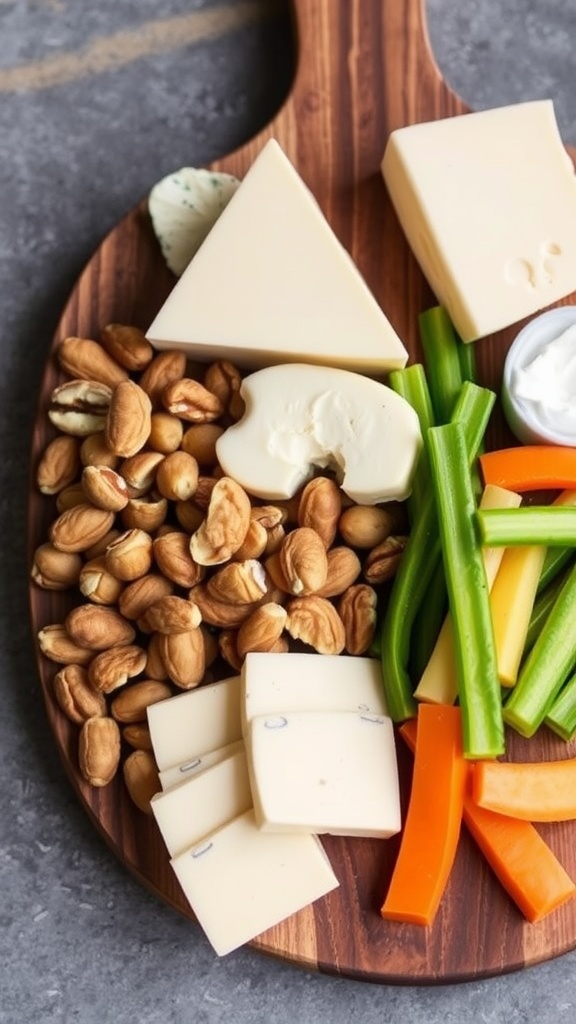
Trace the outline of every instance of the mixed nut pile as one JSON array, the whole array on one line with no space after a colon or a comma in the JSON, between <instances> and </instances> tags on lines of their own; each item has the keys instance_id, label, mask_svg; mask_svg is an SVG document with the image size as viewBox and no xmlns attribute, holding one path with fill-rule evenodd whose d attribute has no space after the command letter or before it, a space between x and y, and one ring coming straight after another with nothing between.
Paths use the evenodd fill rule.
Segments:
<instances>
[{"instance_id":1,"label":"mixed nut pile","mask_svg":"<svg viewBox=\"0 0 576 1024\"><path fill-rule=\"evenodd\" d=\"M76 589L78 600L63 622L44 625L37 637L43 655L60 666L54 677L54 696L66 716L79 726L79 767L86 782L98 787L109 783L121 764L129 794L144 812L159 785L146 724L146 709L152 703L240 670L249 651L287 651L301 644L321 654L367 654L373 640L380 587L393 577L406 541L403 509L400 505L360 506L349 501L331 475L314 476L292 500L267 502L253 498L219 467L215 445L223 430L242 416L241 371L226 360L193 367L181 351L155 352L139 328L109 323L97 340L69 336L56 347L56 359L67 379L52 392L48 415L56 433L41 457L35 477L40 491L55 501L56 511L47 539L35 552L31 579L47 590Z\"/></svg>"}]
</instances>

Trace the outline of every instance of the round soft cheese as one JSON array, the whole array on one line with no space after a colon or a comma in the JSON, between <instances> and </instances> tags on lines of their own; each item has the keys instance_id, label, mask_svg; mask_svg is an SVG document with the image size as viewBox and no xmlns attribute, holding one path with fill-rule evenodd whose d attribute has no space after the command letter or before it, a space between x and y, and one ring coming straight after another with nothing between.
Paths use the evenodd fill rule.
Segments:
<instances>
[{"instance_id":1,"label":"round soft cheese","mask_svg":"<svg viewBox=\"0 0 576 1024\"><path fill-rule=\"evenodd\" d=\"M296 363L278 365L259 370L244 379L241 390L246 406L242 419L227 429L217 442L217 455L224 472L235 479L252 495L269 500L289 499L319 468L333 471L344 492L358 504L375 504L391 500L403 500L410 494L413 472L423 443L418 418L410 404L384 384L348 370Z\"/></svg>"}]
</instances>

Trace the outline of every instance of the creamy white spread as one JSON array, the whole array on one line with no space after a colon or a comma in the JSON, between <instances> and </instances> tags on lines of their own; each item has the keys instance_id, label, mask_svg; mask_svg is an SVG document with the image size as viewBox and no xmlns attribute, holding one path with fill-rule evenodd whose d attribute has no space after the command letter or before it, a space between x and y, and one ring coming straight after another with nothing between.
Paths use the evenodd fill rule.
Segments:
<instances>
[{"instance_id":1,"label":"creamy white spread","mask_svg":"<svg viewBox=\"0 0 576 1024\"><path fill-rule=\"evenodd\" d=\"M537 353L526 365L517 367L512 375L511 384L517 399L530 406L541 425L549 428L560 434L576 434L576 323L550 341L543 342Z\"/></svg>"}]
</instances>

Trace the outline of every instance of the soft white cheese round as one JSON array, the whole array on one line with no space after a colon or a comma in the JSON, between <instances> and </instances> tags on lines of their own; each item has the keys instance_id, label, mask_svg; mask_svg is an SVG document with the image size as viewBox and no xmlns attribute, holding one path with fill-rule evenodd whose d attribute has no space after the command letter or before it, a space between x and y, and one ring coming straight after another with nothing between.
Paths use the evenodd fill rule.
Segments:
<instances>
[{"instance_id":1,"label":"soft white cheese round","mask_svg":"<svg viewBox=\"0 0 576 1024\"><path fill-rule=\"evenodd\" d=\"M252 495L271 500L290 498L319 468L333 471L344 492L358 504L374 504L390 500L403 500L410 494L412 478L422 442L418 417L410 405L386 385L347 370L298 363L273 366L256 372L243 379L241 393L247 407L241 420L226 430L217 443L217 455L224 472L234 478Z\"/></svg>"},{"instance_id":2,"label":"soft white cheese round","mask_svg":"<svg viewBox=\"0 0 576 1024\"><path fill-rule=\"evenodd\" d=\"M510 427L519 440L525 443L549 443L576 447L576 306L564 306L545 312L528 323L518 335L509 350L504 367L502 390L502 404Z\"/></svg>"},{"instance_id":3,"label":"soft white cheese round","mask_svg":"<svg viewBox=\"0 0 576 1024\"><path fill-rule=\"evenodd\" d=\"M183 167L165 177L155 184L149 194L148 205L153 227L168 266L177 277L182 274L240 184L237 178L229 174L210 171L202 168Z\"/></svg>"}]
</instances>

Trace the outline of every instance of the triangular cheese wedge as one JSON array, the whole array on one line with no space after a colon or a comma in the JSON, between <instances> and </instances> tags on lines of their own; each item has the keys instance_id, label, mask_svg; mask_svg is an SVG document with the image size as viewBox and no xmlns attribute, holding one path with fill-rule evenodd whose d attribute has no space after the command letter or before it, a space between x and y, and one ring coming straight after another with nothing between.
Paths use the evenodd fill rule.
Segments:
<instances>
[{"instance_id":1,"label":"triangular cheese wedge","mask_svg":"<svg viewBox=\"0 0 576 1024\"><path fill-rule=\"evenodd\" d=\"M198 360L228 359L250 369L291 360L341 367L377 375L405 365L408 353L349 256L332 231L313 196L275 140L270 140L259 154L234 195L168 297L146 334L156 348L181 348Z\"/></svg>"}]
</instances>

